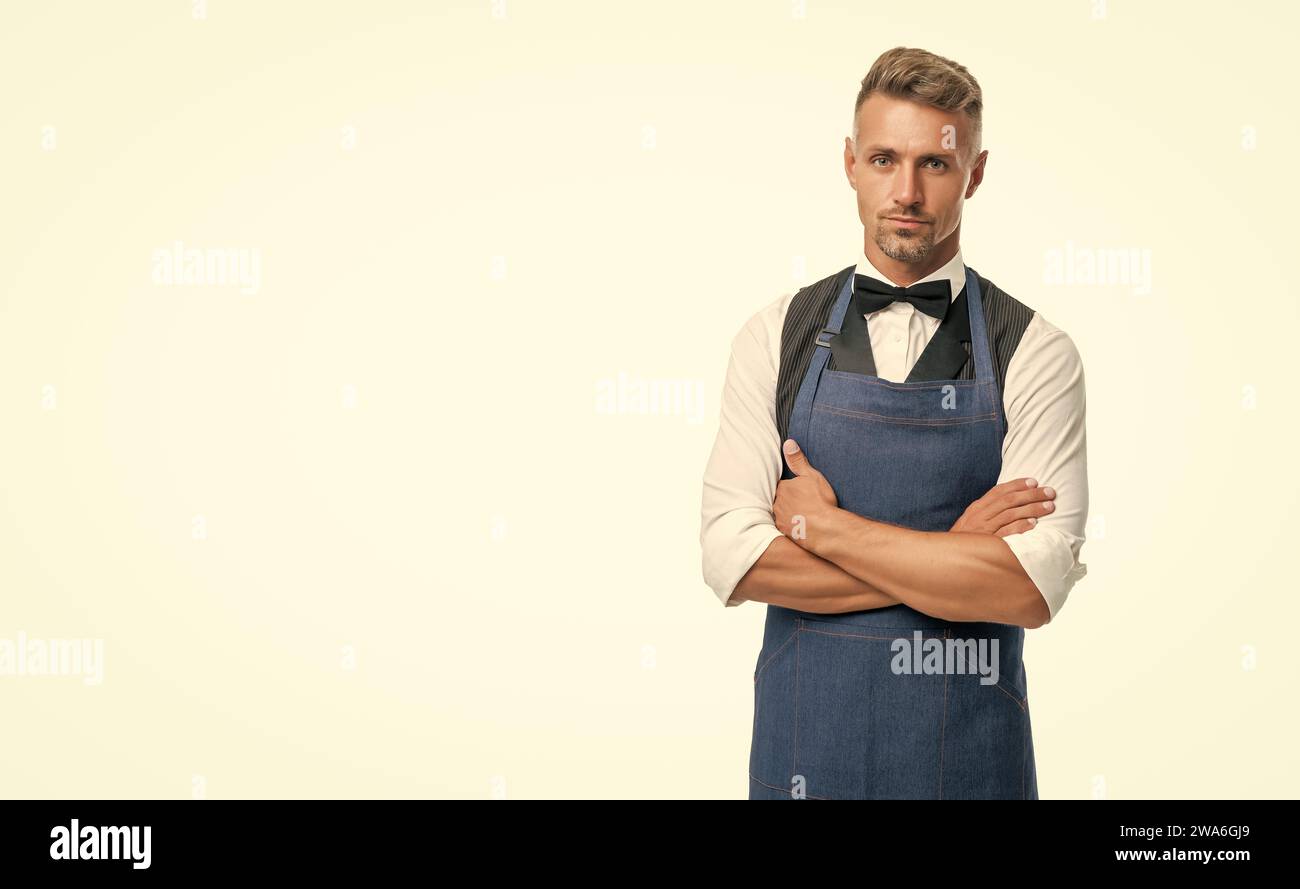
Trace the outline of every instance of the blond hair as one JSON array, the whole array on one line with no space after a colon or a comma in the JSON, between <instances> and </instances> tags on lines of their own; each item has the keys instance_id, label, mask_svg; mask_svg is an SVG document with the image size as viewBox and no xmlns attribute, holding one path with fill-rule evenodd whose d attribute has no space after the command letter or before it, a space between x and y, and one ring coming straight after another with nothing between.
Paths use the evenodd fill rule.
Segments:
<instances>
[{"instance_id":1,"label":"blond hair","mask_svg":"<svg viewBox=\"0 0 1300 889\"><path fill-rule=\"evenodd\" d=\"M979 155L981 143L982 91L977 81L964 66L946 58L919 48L895 47L880 55L863 80L855 103L852 129L854 152L858 150L858 112L868 97L875 92L919 102L944 111L965 111L971 125L970 145L965 158L969 162Z\"/></svg>"}]
</instances>

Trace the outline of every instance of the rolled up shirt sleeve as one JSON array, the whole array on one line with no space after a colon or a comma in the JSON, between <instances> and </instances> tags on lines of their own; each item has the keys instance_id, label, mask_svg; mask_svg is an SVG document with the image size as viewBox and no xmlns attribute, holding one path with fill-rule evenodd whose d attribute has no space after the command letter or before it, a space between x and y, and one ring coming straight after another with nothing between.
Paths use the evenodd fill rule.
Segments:
<instances>
[{"instance_id":1,"label":"rolled up shirt sleeve","mask_svg":"<svg viewBox=\"0 0 1300 889\"><path fill-rule=\"evenodd\" d=\"M1069 336L1036 313L1009 363L1005 389L1008 429L1003 446L1003 465L999 482L1027 476L1055 489L1054 510L1038 519L1034 528L1003 538L1041 593L1049 609L1049 623L1059 613L1075 583L1087 574L1087 566L1079 560L1088 514L1088 486L1086 456L1086 406L1084 373L1081 357Z\"/></svg>"},{"instance_id":2,"label":"rolled up shirt sleeve","mask_svg":"<svg viewBox=\"0 0 1300 889\"><path fill-rule=\"evenodd\" d=\"M719 408L719 428L703 477L700 537L703 579L725 606L735 606L747 600L733 594L737 584L781 532L775 527L772 506L782 467L775 414L776 356L770 340L779 328L772 321L779 316L782 305L780 299L750 319L733 338ZM781 298L788 301L793 293Z\"/></svg>"}]
</instances>

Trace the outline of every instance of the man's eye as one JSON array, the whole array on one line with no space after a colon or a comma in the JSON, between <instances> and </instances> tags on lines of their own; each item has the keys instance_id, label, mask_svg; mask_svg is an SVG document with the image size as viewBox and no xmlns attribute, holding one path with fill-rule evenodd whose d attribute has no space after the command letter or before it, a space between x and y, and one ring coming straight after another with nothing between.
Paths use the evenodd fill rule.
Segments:
<instances>
[{"instance_id":1,"label":"man's eye","mask_svg":"<svg viewBox=\"0 0 1300 889\"><path fill-rule=\"evenodd\" d=\"M941 160L937 159L930 159L930 162L937 164L942 168L946 168L946 163Z\"/></svg>"},{"instance_id":2,"label":"man's eye","mask_svg":"<svg viewBox=\"0 0 1300 889\"><path fill-rule=\"evenodd\" d=\"M882 156L878 156L871 159L873 164L877 161L882 160L887 161L888 159Z\"/></svg>"}]
</instances>

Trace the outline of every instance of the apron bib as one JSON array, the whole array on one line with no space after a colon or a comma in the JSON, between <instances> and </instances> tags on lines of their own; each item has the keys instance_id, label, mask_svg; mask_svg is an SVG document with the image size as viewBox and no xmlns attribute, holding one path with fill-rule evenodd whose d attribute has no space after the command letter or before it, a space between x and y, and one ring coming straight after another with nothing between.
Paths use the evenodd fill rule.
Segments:
<instances>
[{"instance_id":1,"label":"apron bib","mask_svg":"<svg viewBox=\"0 0 1300 889\"><path fill-rule=\"evenodd\" d=\"M1037 799L1037 786L1022 652L1024 629L992 622L950 622L901 606L834 614L804 612L769 604L755 672L754 718L750 757L750 798L996 798ZM826 369L832 338L838 335L851 302L854 277L848 274L822 332L794 403L788 432L836 492L840 507L867 518L919 530L947 531L970 504L998 483L1006 421L995 377L977 275L967 266L965 287L976 379L893 383L875 376Z\"/></svg>"}]
</instances>

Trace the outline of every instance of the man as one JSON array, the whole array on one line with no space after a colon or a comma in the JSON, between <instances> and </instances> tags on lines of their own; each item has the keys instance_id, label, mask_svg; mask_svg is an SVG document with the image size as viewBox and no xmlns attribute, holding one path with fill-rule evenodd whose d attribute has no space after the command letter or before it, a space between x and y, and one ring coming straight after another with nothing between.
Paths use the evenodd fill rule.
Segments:
<instances>
[{"instance_id":1,"label":"man","mask_svg":"<svg viewBox=\"0 0 1300 889\"><path fill-rule=\"evenodd\" d=\"M861 83L843 163L865 233L858 263L773 302L753 316L732 340L717 437L704 477L701 536L704 578L725 605L768 602L764 637L755 668L755 714L750 756L750 798L1038 798L1023 651L1024 632L1053 620L1086 567L1078 561L1087 515L1084 377L1079 354L1067 334L964 264L959 244L963 207L982 182L988 152L981 150L982 90L966 68L930 52L899 47L882 54Z\"/></svg>"}]
</instances>

